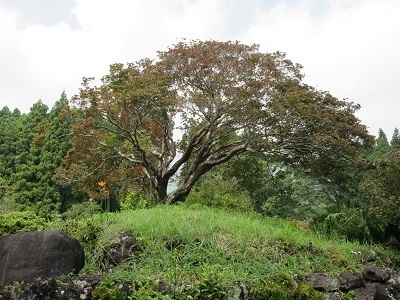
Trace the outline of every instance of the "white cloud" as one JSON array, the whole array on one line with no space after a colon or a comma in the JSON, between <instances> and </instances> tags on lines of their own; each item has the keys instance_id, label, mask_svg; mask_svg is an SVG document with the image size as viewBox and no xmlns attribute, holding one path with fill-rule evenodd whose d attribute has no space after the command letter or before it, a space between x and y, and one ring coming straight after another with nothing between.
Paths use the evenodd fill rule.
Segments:
<instances>
[{"instance_id":1,"label":"white cloud","mask_svg":"<svg viewBox=\"0 0 400 300\"><path fill-rule=\"evenodd\" d=\"M400 60L396 58L400 50L400 42L396 37L400 36L400 3L396 0L371 1L365 0L350 1L326 1L316 14L312 14L317 1L299 1L291 5L285 2L279 2L273 10L260 12L255 23L249 29L249 40L256 41L269 51L280 50L287 52L289 58L304 65L306 81L324 90L328 90L340 98L347 98L362 105L362 109L358 115L369 126L372 133L376 134L379 127L383 127L389 136L392 132L395 126L400 126L400 121L397 125L396 108L400 108L395 91L396 87L400 85L400 80L396 73L400 66Z\"/></svg>"},{"instance_id":2,"label":"white cloud","mask_svg":"<svg viewBox=\"0 0 400 300\"><path fill-rule=\"evenodd\" d=\"M400 51L400 17L400 2L396 0L345 0L329 1L305 0L279 1L249 0L168 0L164 1L148 0L77 0L64 7L74 7L72 11L66 11L57 23L52 19L51 24L27 23L26 13L5 7L0 1L0 37L2 45L0 49L0 107L7 105L11 108L18 107L25 111L40 98L51 107L65 88L69 97L78 91L82 76L100 77L106 73L109 65L116 62L130 62L146 57L155 57L157 50L162 50L183 38L194 39L238 40L248 43L259 43L263 52L280 50L288 53L288 58L303 64L307 82L322 89L331 91L333 95L360 103L363 107L359 115L375 135L381 126L389 137L395 126L400 126L396 113L399 109L396 90L400 84L397 72L400 66L400 60L396 57ZM43 7L41 12L52 14L51 8Z\"/></svg>"}]
</instances>

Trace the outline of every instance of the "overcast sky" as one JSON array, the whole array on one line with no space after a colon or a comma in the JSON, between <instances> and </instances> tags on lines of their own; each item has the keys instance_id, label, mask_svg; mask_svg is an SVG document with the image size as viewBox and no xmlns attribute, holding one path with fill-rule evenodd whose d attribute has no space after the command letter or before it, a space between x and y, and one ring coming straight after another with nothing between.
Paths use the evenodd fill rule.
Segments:
<instances>
[{"instance_id":1,"label":"overcast sky","mask_svg":"<svg viewBox=\"0 0 400 300\"><path fill-rule=\"evenodd\" d=\"M249 44L257 43L264 52L282 51L287 53L288 58L304 66L305 82L331 92L334 96L361 104L362 108L357 115L368 128L371 134L376 135L381 127L390 139L395 127L400 127L400 99L398 92L400 85L400 0L394 0L77 0L0 0L0 107L18 108L23 112L28 112L31 106L40 99L51 108L64 89L69 97L76 94L84 76L101 77L107 73L110 64L132 62L145 57L155 58L157 50L163 50L184 38L193 39L237 40Z\"/></svg>"}]
</instances>

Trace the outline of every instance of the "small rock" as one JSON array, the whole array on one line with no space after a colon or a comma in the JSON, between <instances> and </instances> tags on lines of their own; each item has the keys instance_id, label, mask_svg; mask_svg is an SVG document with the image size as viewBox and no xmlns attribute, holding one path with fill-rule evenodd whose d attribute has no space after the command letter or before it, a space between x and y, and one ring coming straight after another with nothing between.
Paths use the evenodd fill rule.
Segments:
<instances>
[{"instance_id":1,"label":"small rock","mask_svg":"<svg viewBox=\"0 0 400 300\"><path fill-rule=\"evenodd\" d=\"M369 283L365 285L365 286L355 290L355 299L368 300L374 300L376 299L375 296L377 292L377 285L380 283Z\"/></svg>"},{"instance_id":2,"label":"small rock","mask_svg":"<svg viewBox=\"0 0 400 300\"><path fill-rule=\"evenodd\" d=\"M365 282L365 281L362 275L358 273L341 273L339 277L339 289L342 291L347 291L355 289L364 286Z\"/></svg>"},{"instance_id":3,"label":"small rock","mask_svg":"<svg viewBox=\"0 0 400 300\"><path fill-rule=\"evenodd\" d=\"M370 262L371 261L375 261L377 257L377 253L373 250L372 249L368 250L365 254L365 260Z\"/></svg>"},{"instance_id":4,"label":"small rock","mask_svg":"<svg viewBox=\"0 0 400 300\"><path fill-rule=\"evenodd\" d=\"M394 286L395 288L400 289L400 275L395 273L393 273L387 283Z\"/></svg>"},{"instance_id":5,"label":"small rock","mask_svg":"<svg viewBox=\"0 0 400 300\"><path fill-rule=\"evenodd\" d=\"M362 272L362 274L365 280L367 280L375 282L386 283L391 277L391 275L395 272L389 268L379 268L375 266L367 266Z\"/></svg>"},{"instance_id":6,"label":"small rock","mask_svg":"<svg viewBox=\"0 0 400 300\"><path fill-rule=\"evenodd\" d=\"M320 291L331 292L338 291L339 289L339 279L336 277L331 275L318 273L312 273L309 277L309 284L316 290Z\"/></svg>"},{"instance_id":7,"label":"small rock","mask_svg":"<svg viewBox=\"0 0 400 300\"><path fill-rule=\"evenodd\" d=\"M329 293L323 293L323 300L341 300L343 299L340 293L338 292L331 292Z\"/></svg>"}]
</instances>

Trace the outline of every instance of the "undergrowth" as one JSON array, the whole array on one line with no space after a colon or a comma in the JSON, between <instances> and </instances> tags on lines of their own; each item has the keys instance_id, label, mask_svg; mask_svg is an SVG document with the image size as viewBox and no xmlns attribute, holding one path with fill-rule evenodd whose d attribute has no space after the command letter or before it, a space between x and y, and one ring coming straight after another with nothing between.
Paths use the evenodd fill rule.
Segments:
<instances>
[{"instance_id":1,"label":"undergrowth","mask_svg":"<svg viewBox=\"0 0 400 300\"><path fill-rule=\"evenodd\" d=\"M96 215L73 226L69 224L64 229L82 241L86 249L86 265L81 275L90 275L103 274L103 282L94 293L99 300L104 295L114 294L110 290L115 288L116 284L130 284L130 299L222 299L231 293L247 294L248 299L318 299L320 295L311 289L301 279L303 275L318 272L334 274L358 271L371 259L370 254L372 249L376 253L374 265L384 264L388 253L380 255L385 250L371 245L328 239L304 228L296 222L263 217L254 213L247 213L197 206L177 205L179 206L159 206L155 208ZM111 266L104 260L98 258L106 256L112 240L121 232L132 234L139 245L140 250L129 259Z\"/></svg>"}]
</instances>

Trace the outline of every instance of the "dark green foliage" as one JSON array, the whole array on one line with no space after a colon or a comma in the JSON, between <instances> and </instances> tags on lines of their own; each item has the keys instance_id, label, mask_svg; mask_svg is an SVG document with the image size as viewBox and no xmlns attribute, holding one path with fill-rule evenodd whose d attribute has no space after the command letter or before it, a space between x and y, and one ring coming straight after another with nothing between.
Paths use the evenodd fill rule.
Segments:
<instances>
[{"instance_id":1,"label":"dark green foliage","mask_svg":"<svg viewBox=\"0 0 400 300\"><path fill-rule=\"evenodd\" d=\"M39 100L31 108L29 114L20 114L18 110L12 113L6 108L1 109L0 128L0 174L3 178L12 199L23 209L32 209L39 215L46 218L51 218L51 215L67 208L70 202L75 199L71 189L58 186L54 178L54 170L60 166L62 158L67 154L70 126L68 122L60 119L60 115L67 105L67 99L64 92L49 113L48 107Z\"/></svg>"},{"instance_id":2,"label":"dark green foliage","mask_svg":"<svg viewBox=\"0 0 400 300\"><path fill-rule=\"evenodd\" d=\"M363 186L365 193L368 198L370 207L370 212L377 217L383 222L393 224L400 227L400 160L396 158L393 158L388 161L381 163L372 171L370 176Z\"/></svg>"},{"instance_id":3,"label":"dark green foliage","mask_svg":"<svg viewBox=\"0 0 400 300\"><path fill-rule=\"evenodd\" d=\"M11 212L7 214L0 215L0 236L10 234L21 232L32 232L44 230L46 225L46 220L37 216L34 212L30 211L23 212Z\"/></svg>"},{"instance_id":4,"label":"dark green foliage","mask_svg":"<svg viewBox=\"0 0 400 300\"><path fill-rule=\"evenodd\" d=\"M218 170L223 178L234 178L241 189L246 191L252 199L255 204L256 208L258 208L258 203L263 201L265 196L264 190L266 181L268 180L268 166L263 156L252 153L245 153L233 158L224 165L219 166Z\"/></svg>"},{"instance_id":5,"label":"dark green foliage","mask_svg":"<svg viewBox=\"0 0 400 300\"><path fill-rule=\"evenodd\" d=\"M63 219L70 220L80 220L89 218L93 216L93 215L101 212L101 208L99 204L98 204L93 201L87 202L77 203L73 204L61 215Z\"/></svg>"},{"instance_id":6,"label":"dark green foliage","mask_svg":"<svg viewBox=\"0 0 400 300\"><path fill-rule=\"evenodd\" d=\"M190 193L187 199L187 203L200 203L208 206L237 208L244 210L253 209L265 215L283 218L310 219L317 212L325 208L331 200L316 179L311 177L301 170L279 164L268 164L261 156L252 154L243 154L222 165L218 166L203 177Z\"/></svg>"},{"instance_id":7,"label":"dark green foliage","mask_svg":"<svg viewBox=\"0 0 400 300\"><path fill-rule=\"evenodd\" d=\"M375 148L372 152L369 157L373 157L371 167L364 181L359 185L363 193L363 197L365 200L363 204L364 210L368 212L367 218L370 229L375 241L382 242L386 242L396 247L400 247L398 242L392 242L400 239L400 215L399 211L400 203L400 171L399 132L397 128L394 131L390 146L382 130L381 131Z\"/></svg>"},{"instance_id":8,"label":"dark green foliage","mask_svg":"<svg viewBox=\"0 0 400 300\"><path fill-rule=\"evenodd\" d=\"M390 157L391 149L391 148L386 135L382 129L379 129L379 133L378 137L376 141L376 145L372 151L367 157L373 161L380 161L388 159Z\"/></svg>"},{"instance_id":9,"label":"dark green foliage","mask_svg":"<svg viewBox=\"0 0 400 300\"><path fill-rule=\"evenodd\" d=\"M343 239L347 239L353 241L358 241L362 242L369 241L371 238L367 223L364 217L363 212L357 209L345 207L340 208L342 209L319 214L321 215L315 217L313 221L313 227L319 232L331 237L335 237Z\"/></svg>"},{"instance_id":10,"label":"dark green foliage","mask_svg":"<svg viewBox=\"0 0 400 300\"><path fill-rule=\"evenodd\" d=\"M86 251L93 251L98 242L98 238L101 233L103 229L103 225L90 218L88 219L84 219L77 221L73 219L66 220L62 225L61 228L64 232L76 238L82 245Z\"/></svg>"},{"instance_id":11,"label":"dark green foliage","mask_svg":"<svg viewBox=\"0 0 400 300\"><path fill-rule=\"evenodd\" d=\"M26 115L21 115L20 111L16 110L12 112L7 108L9 107L4 107L0 112L0 173L4 180L6 180L16 171L16 167L18 160L18 155L23 149L19 148L18 141L21 137L18 133L22 126L22 122Z\"/></svg>"},{"instance_id":12,"label":"dark green foliage","mask_svg":"<svg viewBox=\"0 0 400 300\"><path fill-rule=\"evenodd\" d=\"M243 190L236 180L234 178L230 179L223 179L219 174L213 173L203 175L203 177L195 186L187 198L186 203L191 204L200 204L212 207L216 207L234 209L245 211L249 211L253 210L253 203L247 191Z\"/></svg>"},{"instance_id":13,"label":"dark green foliage","mask_svg":"<svg viewBox=\"0 0 400 300\"><path fill-rule=\"evenodd\" d=\"M316 180L300 170L295 170L293 168L282 166L272 166L267 169L268 171L264 186L264 200L259 208L260 212L267 216L284 218L309 219L315 214L325 208L330 200L323 190L323 186Z\"/></svg>"},{"instance_id":14,"label":"dark green foliage","mask_svg":"<svg viewBox=\"0 0 400 300\"><path fill-rule=\"evenodd\" d=\"M393 149L396 150L400 150L400 134L398 128L395 128L393 134L390 144Z\"/></svg>"}]
</instances>

